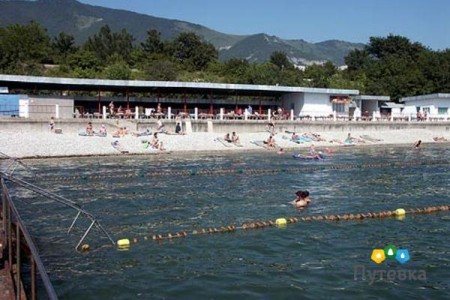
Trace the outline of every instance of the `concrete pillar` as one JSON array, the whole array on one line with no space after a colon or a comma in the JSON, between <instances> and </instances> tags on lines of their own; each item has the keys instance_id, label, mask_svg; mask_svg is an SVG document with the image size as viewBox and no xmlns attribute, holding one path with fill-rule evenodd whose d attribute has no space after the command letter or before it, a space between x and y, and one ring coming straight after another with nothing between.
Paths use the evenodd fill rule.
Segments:
<instances>
[{"instance_id":1,"label":"concrete pillar","mask_svg":"<svg viewBox=\"0 0 450 300\"><path fill-rule=\"evenodd\" d=\"M185 119L185 123L186 133L192 133L192 125L190 119Z\"/></svg>"},{"instance_id":2,"label":"concrete pillar","mask_svg":"<svg viewBox=\"0 0 450 300\"><path fill-rule=\"evenodd\" d=\"M372 121L375 122L376 120L376 113L377 112L373 111L372 116Z\"/></svg>"},{"instance_id":3,"label":"concrete pillar","mask_svg":"<svg viewBox=\"0 0 450 300\"><path fill-rule=\"evenodd\" d=\"M104 106L102 108L102 119L106 119L107 115L107 108L108 107Z\"/></svg>"},{"instance_id":4,"label":"concrete pillar","mask_svg":"<svg viewBox=\"0 0 450 300\"><path fill-rule=\"evenodd\" d=\"M333 121L335 121L336 123L337 119L337 115L336 111L333 111Z\"/></svg>"},{"instance_id":5,"label":"concrete pillar","mask_svg":"<svg viewBox=\"0 0 450 300\"><path fill-rule=\"evenodd\" d=\"M139 118L139 108L137 105L135 108L135 119L138 120Z\"/></svg>"},{"instance_id":6,"label":"concrete pillar","mask_svg":"<svg viewBox=\"0 0 450 300\"><path fill-rule=\"evenodd\" d=\"M56 104L55 107L55 118L58 119L60 118L59 105L60 104Z\"/></svg>"},{"instance_id":7,"label":"concrete pillar","mask_svg":"<svg viewBox=\"0 0 450 300\"><path fill-rule=\"evenodd\" d=\"M245 121L248 120L248 112L247 107L244 111L244 119Z\"/></svg>"},{"instance_id":8,"label":"concrete pillar","mask_svg":"<svg viewBox=\"0 0 450 300\"><path fill-rule=\"evenodd\" d=\"M194 119L197 120L198 120L198 109L196 106L194 109Z\"/></svg>"},{"instance_id":9,"label":"concrete pillar","mask_svg":"<svg viewBox=\"0 0 450 300\"><path fill-rule=\"evenodd\" d=\"M391 113L390 120L392 123L394 121L394 117L393 113Z\"/></svg>"},{"instance_id":10,"label":"concrete pillar","mask_svg":"<svg viewBox=\"0 0 450 300\"><path fill-rule=\"evenodd\" d=\"M293 121L294 119L294 111L292 108L290 111L290 120Z\"/></svg>"},{"instance_id":11,"label":"concrete pillar","mask_svg":"<svg viewBox=\"0 0 450 300\"><path fill-rule=\"evenodd\" d=\"M168 119L170 120L172 115L171 108L172 107L168 107Z\"/></svg>"},{"instance_id":12,"label":"concrete pillar","mask_svg":"<svg viewBox=\"0 0 450 300\"><path fill-rule=\"evenodd\" d=\"M268 121L272 120L271 119L271 109L268 109Z\"/></svg>"},{"instance_id":13,"label":"concrete pillar","mask_svg":"<svg viewBox=\"0 0 450 300\"><path fill-rule=\"evenodd\" d=\"M408 122L411 122L411 114L408 114Z\"/></svg>"},{"instance_id":14,"label":"concrete pillar","mask_svg":"<svg viewBox=\"0 0 450 300\"><path fill-rule=\"evenodd\" d=\"M224 108L220 108L220 120L223 120L224 114Z\"/></svg>"},{"instance_id":15,"label":"concrete pillar","mask_svg":"<svg viewBox=\"0 0 450 300\"><path fill-rule=\"evenodd\" d=\"M213 133L213 122L210 120L208 120L207 123L207 132L209 133Z\"/></svg>"}]
</instances>

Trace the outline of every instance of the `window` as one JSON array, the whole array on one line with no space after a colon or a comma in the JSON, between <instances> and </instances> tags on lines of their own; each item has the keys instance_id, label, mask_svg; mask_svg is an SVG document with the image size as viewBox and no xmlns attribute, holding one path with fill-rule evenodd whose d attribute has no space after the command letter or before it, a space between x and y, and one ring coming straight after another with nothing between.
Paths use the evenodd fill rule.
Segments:
<instances>
[{"instance_id":1,"label":"window","mask_svg":"<svg viewBox=\"0 0 450 300\"><path fill-rule=\"evenodd\" d=\"M448 112L448 108L446 107L438 107L438 114L441 115L446 115Z\"/></svg>"},{"instance_id":2,"label":"window","mask_svg":"<svg viewBox=\"0 0 450 300\"><path fill-rule=\"evenodd\" d=\"M423 112L423 113L430 114L430 107L424 107L422 108Z\"/></svg>"},{"instance_id":3,"label":"window","mask_svg":"<svg viewBox=\"0 0 450 300\"><path fill-rule=\"evenodd\" d=\"M332 105L333 111L335 111L337 113L345 113L345 103L334 103L333 101Z\"/></svg>"}]
</instances>

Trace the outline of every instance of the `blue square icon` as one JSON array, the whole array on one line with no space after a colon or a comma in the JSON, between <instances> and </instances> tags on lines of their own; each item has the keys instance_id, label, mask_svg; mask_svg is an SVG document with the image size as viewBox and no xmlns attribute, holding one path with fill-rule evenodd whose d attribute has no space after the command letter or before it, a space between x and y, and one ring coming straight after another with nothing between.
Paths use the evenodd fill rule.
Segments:
<instances>
[{"instance_id":1,"label":"blue square icon","mask_svg":"<svg viewBox=\"0 0 450 300\"><path fill-rule=\"evenodd\" d=\"M410 258L409 253L407 249L398 249L396 253L396 255L395 259L402 264L403 264L408 261L409 261Z\"/></svg>"}]
</instances>

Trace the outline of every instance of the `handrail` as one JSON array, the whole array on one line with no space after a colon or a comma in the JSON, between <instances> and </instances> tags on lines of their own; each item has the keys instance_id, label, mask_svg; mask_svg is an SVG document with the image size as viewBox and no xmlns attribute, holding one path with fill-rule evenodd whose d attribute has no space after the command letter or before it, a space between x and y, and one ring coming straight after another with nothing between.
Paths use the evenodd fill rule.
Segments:
<instances>
[{"instance_id":1,"label":"handrail","mask_svg":"<svg viewBox=\"0 0 450 300\"><path fill-rule=\"evenodd\" d=\"M47 292L49 299L58 299L55 292L48 277L37 250L21 218L17 209L12 200L5 182L7 181L34 192L76 210L78 212L67 232L70 232L81 215L83 215L89 219L91 223L74 249L78 249L93 227L95 225L109 240L115 246L115 242L94 216L90 213L82 208L79 204L71 200L46 190L24 180L18 178L12 175L18 165L24 167L29 171L33 171L17 159L0 152L0 159L5 158L10 162L5 171L0 171L1 188L4 230L4 237L8 247L7 248L10 273L12 272L13 258L12 240L13 232L12 228L14 215L15 221L15 226L16 250L15 257L16 269L15 290L17 299L21 299L22 290L21 285L21 235L24 236L26 244L31 253L30 261L31 267L31 295L32 299L36 299L35 271L37 265L38 270Z\"/></svg>"},{"instance_id":2,"label":"handrail","mask_svg":"<svg viewBox=\"0 0 450 300\"><path fill-rule=\"evenodd\" d=\"M30 262L32 265L30 272L31 282L31 293L32 299L36 299L35 268L36 266L41 279L47 293L48 298L52 300L58 298L41 259L38 251L26 227L23 222L17 209L12 200L5 183L5 179L1 178L2 203L4 215L3 215L5 226L5 240L7 244L7 248L11 253L8 253L9 267L10 276L13 276L12 272L13 258L15 258L17 266L16 269L16 277L14 281L15 289L16 299L22 299L21 279L22 263L20 258L21 236L23 235L27 247L30 251ZM12 239L13 232L12 228L13 220L13 216L15 220L16 232L16 254L12 253Z\"/></svg>"},{"instance_id":3,"label":"handrail","mask_svg":"<svg viewBox=\"0 0 450 300\"><path fill-rule=\"evenodd\" d=\"M83 209L80 205L73 201L64 197L58 195L45 190L33 184L10 175L0 171L0 177L12 182L18 185L34 192L63 204L76 210L80 213L84 215L92 222L88 229L83 236L75 248L77 250L91 229L94 224L107 238L108 238L112 245L115 245L115 242L103 227L93 215L87 211ZM69 230L69 233L78 218L79 214L78 213Z\"/></svg>"}]
</instances>

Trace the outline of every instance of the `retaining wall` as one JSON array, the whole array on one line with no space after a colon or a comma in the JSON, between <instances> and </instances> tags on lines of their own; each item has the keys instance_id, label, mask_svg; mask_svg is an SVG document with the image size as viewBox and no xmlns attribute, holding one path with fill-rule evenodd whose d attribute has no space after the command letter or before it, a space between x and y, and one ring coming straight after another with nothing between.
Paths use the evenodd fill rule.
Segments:
<instances>
[{"instance_id":1,"label":"retaining wall","mask_svg":"<svg viewBox=\"0 0 450 300\"><path fill-rule=\"evenodd\" d=\"M276 132L294 131L297 132L363 132L386 131L420 129L446 133L450 132L450 122L366 122L344 121L277 121L276 126ZM100 124L105 124L109 133L119 127L126 127L132 131L142 131L147 129L154 130L157 120L153 119L149 120L89 119L67 119L65 120L56 120L56 128L61 128L64 133L69 133L82 131L85 129L88 122L92 122L95 131L102 125ZM265 131L267 126L267 120L190 120L193 132L207 132L209 126L216 133L223 133L235 131L241 133L248 133ZM41 120L0 118L0 130L35 131L48 131L48 121ZM175 131L175 120L163 120L166 130ZM185 122L183 119L183 130L185 127Z\"/></svg>"}]
</instances>

